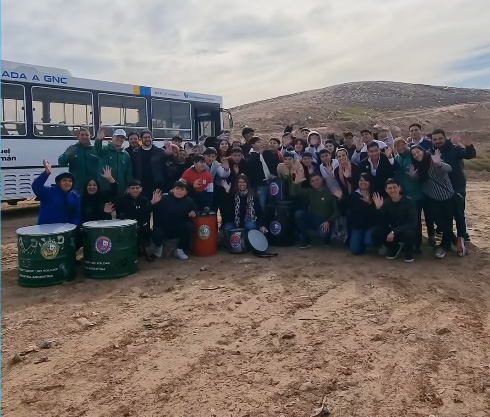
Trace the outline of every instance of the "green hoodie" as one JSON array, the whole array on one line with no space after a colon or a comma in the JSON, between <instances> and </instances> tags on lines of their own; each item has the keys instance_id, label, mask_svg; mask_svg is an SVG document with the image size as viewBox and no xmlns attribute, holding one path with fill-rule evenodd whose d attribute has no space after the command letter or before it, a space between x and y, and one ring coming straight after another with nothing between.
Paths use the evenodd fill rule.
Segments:
<instances>
[{"instance_id":1,"label":"green hoodie","mask_svg":"<svg viewBox=\"0 0 490 417\"><path fill-rule=\"evenodd\" d=\"M424 197L421 187L421 181L418 179L410 176L410 168L412 164L412 158L411 154L408 149L405 153L396 155L395 160L399 163L400 167L396 173L396 178L401 185L403 194L411 198L412 200L417 201L422 200Z\"/></svg>"},{"instance_id":2,"label":"green hoodie","mask_svg":"<svg viewBox=\"0 0 490 417\"><path fill-rule=\"evenodd\" d=\"M309 206L309 211L313 214L326 220L332 224L337 220L340 215L340 212L338 206L337 199L328 189L317 190L310 188L302 188L300 184L293 184L293 190L295 195L305 198Z\"/></svg>"},{"instance_id":3,"label":"green hoodie","mask_svg":"<svg viewBox=\"0 0 490 417\"><path fill-rule=\"evenodd\" d=\"M74 190L78 192L79 195L82 195L84 189L89 179L97 179L99 171L99 158L96 153L94 146L91 144L87 145L83 145L78 142L72 147L76 150L72 155L67 151L71 148L66 149L64 153L59 156L58 161L59 166L65 167L69 167L69 172L74 176Z\"/></svg>"},{"instance_id":4,"label":"green hoodie","mask_svg":"<svg viewBox=\"0 0 490 417\"><path fill-rule=\"evenodd\" d=\"M118 184L118 193L124 193L128 185L128 182L133 179L131 159L129 154L123 149L116 149L112 143L105 145L102 144L102 140L97 139L95 142L95 150L99 158L99 172L102 174L103 167L110 166L112 170L112 175ZM101 191L105 191L110 189L110 184L105 178L99 177L100 181Z\"/></svg>"}]
</instances>

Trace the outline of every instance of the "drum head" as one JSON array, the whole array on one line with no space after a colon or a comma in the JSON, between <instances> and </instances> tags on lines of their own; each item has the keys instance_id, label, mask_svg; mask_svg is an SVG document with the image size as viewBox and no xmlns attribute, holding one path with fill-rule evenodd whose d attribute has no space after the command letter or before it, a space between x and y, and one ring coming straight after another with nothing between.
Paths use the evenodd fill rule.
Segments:
<instances>
[{"instance_id":1,"label":"drum head","mask_svg":"<svg viewBox=\"0 0 490 417\"><path fill-rule=\"evenodd\" d=\"M28 226L17 229L16 233L19 235L27 235L38 236L65 233L76 229L76 225L71 224L67 223L57 223L55 224L48 224Z\"/></svg>"},{"instance_id":2,"label":"drum head","mask_svg":"<svg viewBox=\"0 0 490 417\"><path fill-rule=\"evenodd\" d=\"M263 252L267 251L269 245L266 237L264 234L257 230L250 230L248 233L248 239L249 243L254 250L258 252Z\"/></svg>"},{"instance_id":3,"label":"drum head","mask_svg":"<svg viewBox=\"0 0 490 417\"><path fill-rule=\"evenodd\" d=\"M125 220L109 220L91 221L83 223L82 227L87 228L100 228L117 227L121 227L130 226L136 224L137 222L136 220L132 220L129 219Z\"/></svg>"}]
</instances>

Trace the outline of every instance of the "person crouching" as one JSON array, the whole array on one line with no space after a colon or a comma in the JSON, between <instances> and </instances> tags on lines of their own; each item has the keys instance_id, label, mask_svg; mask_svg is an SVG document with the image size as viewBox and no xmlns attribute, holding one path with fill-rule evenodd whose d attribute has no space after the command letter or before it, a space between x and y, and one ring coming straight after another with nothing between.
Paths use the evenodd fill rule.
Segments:
<instances>
[{"instance_id":1,"label":"person crouching","mask_svg":"<svg viewBox=\"0 0 490 417\"><path fill-rule=\"evenodd\" d=\"M154 206L153 215L154 224L153 227L153 241L156 247L154 253L155 257L160 258L163 256L163 244L165 239L179 239L176 249L174 251L174 256L179 259L184 260L188 259L188 254L193 228L192 218L196 217L196 212L197 208L195 203L188 195L188 184L185 180L181 179L176 181L171 191L167 194L163 195L160 202Z\"/></svg>"}]
</instances>

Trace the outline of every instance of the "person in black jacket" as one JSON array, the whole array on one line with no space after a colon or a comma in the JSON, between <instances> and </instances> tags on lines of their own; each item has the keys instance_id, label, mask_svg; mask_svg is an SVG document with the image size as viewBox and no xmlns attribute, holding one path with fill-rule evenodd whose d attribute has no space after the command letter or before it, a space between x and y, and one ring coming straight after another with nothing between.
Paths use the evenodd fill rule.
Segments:
<instances>
[{"instance_id":1,"label":"person in black jacket","mask_svg":"<svg viewBox=\"0 0 490 417\"><path fill-rule=\"evenodd\" d=\"M143 190L143 194L146 198L151 199L154 191L157 189L163 189L164 187L166 173L165 172L165 161L173 159L172 150L172 146L168 146L168 150L164 150L156 147L153 143L153 137L151 131L145 130L140 133L142 142L141 146L133 151L132 155L133 173L134 178L142 183Z\"/></svg>"},{"instance_id":2,"label":"person in black jacket","mask_svg":"<svg viewBox=\"0 0 490 417\"><path fill-rule=\"evenodd\" d=\"M81 212L82 224L89 221L106 220L110 220L112 211L114 210L114 205L111 203L118 194L118 187L117 183L112 176L110 166L103 167L103 176L110 184L110 189L106 192L101 192L98 179L94 178L89 179L81 197Z\"/></svg>"},{"instance_id":3,"label":"person in black jacket","mask_svg":"<svg viewBox=\"0 0 490 417\"><path fill-rule=\"evenodd\" d=\"M174 158L170 159L165 162L165 181L163 191L164 193L168 193L173 187L176 181L178 181L182 176L186 169L193 165L187 156L187 151L184 149L179 149L176 154L174 150Z\"/></svg>"},{"instance_id":4,"label":"person in black jacket","mask_svg":"<svg viewBox=\"0 0 490 417\"><path fill-rule=\"evenodd\" d=\"M374 246L374 233L377 216L377 210L375 206L371 189L372 176L367 173L362 173L359 178L358 187L354 192L346 195L340 190L336 190L334 193L341 202L345 202L347 209L347 219L350 231L349 233L350 239L350 252L355 255L360 255L364 253L367 247Z\"/></svg>"},{"instance_id":5,"label":"person in black jacket","mask_svg":"<svg viewBox=\"0 0 490 417\"><path fill-rule=\"evenodd\" d=\"M447 139L444 130L437 129L432 132L432 142L433 148L431 153L434 154L437 149L441 152L442 160L447 164L451 166L452 170L449 174L449 178L454 189L459 198L456 210L455 220L460 229L463 225L467 230L465 215L466 179L464 171L464 166L463 159L472 159L476 157L476 150L472 142L471 137L466 133L461 136L458 132L454 132L452 140ZM468 232L465 239L469 240Z\"/></svg>"},{"instance_id":6,"label":"person in black jacket","mask_svg":"<svg viewBox=\"0 0 490 417\"><path fill-rule=\"evenodd\" d=\"M163 254L163 243L165 239L180 239L174 252L174 256L182 260L188 259L187 251L188 253L193 230L193 225L191 219L196 216L196 212L197 208L194 202L188 195L188 183L181 179L175 183L173 188L170 193L163 195L160 202L155 205L153 213L154 218L153 237L153 241L156 247L154 253L157 258L161 258Z\"/></svg>"},{"instance_id":7,"label":"person in black jacket","mask_svg":"<svg viewBox=\"0 0 490 417\"><path fill-rule=\"evenodd\" d=\"M394 159L391 147L387 147L385 153L382 153L378 144L376 141L373 141L367 145L368 157L362 160L359 164L361 172L365 172L371 174L373 178L372 188L374 192L378 193L383 196L386 196L385 184L388 179L394 177L396 171L399 167L398 162Z\"/></svg>"},{"instance_id":8,"label":"person in black jacket","mask_svg":"<svg viewBox=\"0 0 490 417\"><path fill-rule=\"evenodd\" d=\"M374 232L374 240L378 245L387 246L387 251L386 258L391 260L397 258L402 248L405 253L405 262L414 262L413 256L415 237L417 226L417 210L415 202L408 197L401 194L401 185L393 178L386 180L386 191L389 197L385 199L378 193L373 193L373 199L378 211L378 224Z\"/></svg>"},{"instance_id":9,"label":"person in black jacket","mask_svg":"<svg viewBox=\"0 0 490 417\"><path fill-rule=\"evenodd\" d=\"M132 158L134 150L138 149L140 145L139 141L140 139L138 133L133 131L134 132L129 133L128 138L129 146L125 149L126 151L130 156Z\"/></svg>"},{"instance_id":10,"label":"person in black jacket","mask_svg":"<svg viewBox=\"0 0 490 417\"><path fill-rule=\"evenodd\" d=\"M152 211L155 205L161 201L162 195L160 190L154 190L151 201L142 194L143 190L141 182L137 180L133 180L128 183L128 192L115 200L115 207L118 220L119 219L129 219L137 221L138 229L138 236L139 248L142 249L150 244L152 235L150 225L150 219Z\"/></svg>"},{"instance_id":11,"label":"person in black jacket","mask_svg":"<svg viewBox=\"0 0 490 417\"><path fill-rule=\"evenodd\" d=\"M246 158L245 172L250 182L250 185L258 196L261 207L264 213L266 209L269 187L268 182L273 178L278 176L277 167L279 163L279 159L276 152L266 149L266 145L261 138L255 136L250 139L249 142L252 148L249 154Z\"/></svg>"}]
</instances>

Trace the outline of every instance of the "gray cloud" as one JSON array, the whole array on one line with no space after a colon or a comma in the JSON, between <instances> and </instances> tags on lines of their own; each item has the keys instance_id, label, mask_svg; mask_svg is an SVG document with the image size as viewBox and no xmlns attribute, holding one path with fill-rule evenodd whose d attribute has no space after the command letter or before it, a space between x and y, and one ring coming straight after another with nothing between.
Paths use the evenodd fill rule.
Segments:
<instances>
[{"instance_id":1,"label":"gray cloud","mask_svg":"<svg viewBox=\"0 0 490 417\"><path fill-rule=\"evenodd\" d=\"M2 5L2 46L4 59L69 69L75 76L223 95L227 106L344 82L360 80L391 80L443 84L490 86L490 75L485 67L490 27L490 8L485 0L466 1L462 0L366 0L359 2L340 0L250 0L246 2L183 0L176 1L150 0L119 0L108 5L97 0L66 1L62 0L3 0Z\"/></svg>"}]
</instances>

